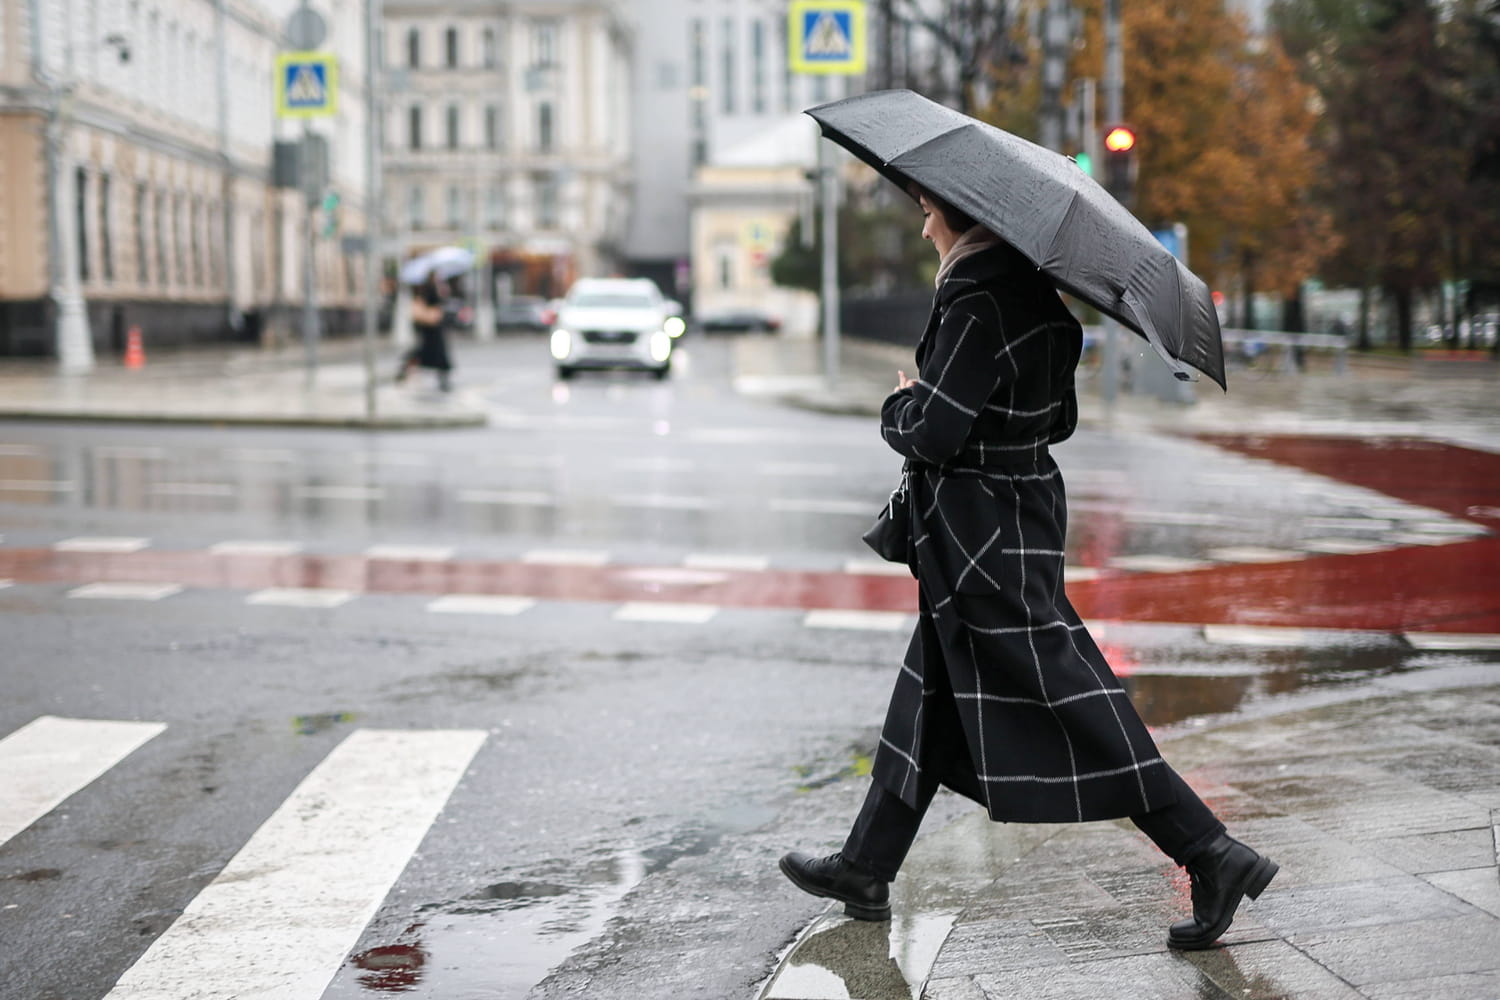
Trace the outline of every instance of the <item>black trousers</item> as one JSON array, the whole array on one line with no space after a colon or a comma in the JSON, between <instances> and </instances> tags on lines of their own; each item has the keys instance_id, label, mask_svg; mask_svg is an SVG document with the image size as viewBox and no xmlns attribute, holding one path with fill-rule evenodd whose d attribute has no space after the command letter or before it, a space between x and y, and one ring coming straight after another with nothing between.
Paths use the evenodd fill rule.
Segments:
<instances>
[{"instance_id":1,"label":"black trousers","mask_svg":"<svg viewBox=\"0 0 1500 1000\"><path fill-rule=\"evenodd\" d=\"M893 881L915 839L923 817L937 790L937 782L927 783L919 791L916 810L874 780L844 846L843 856L857 867L884 881ZM1203 847L1226 830L1214 813L1174 770L1170 776L1178 797L1172 805L1131 817L1132 822L1178 865L1186 866ZM983 792L971 768L947 776L943 783L957 792L983 805Z\"/></svg>"}]
</instances>

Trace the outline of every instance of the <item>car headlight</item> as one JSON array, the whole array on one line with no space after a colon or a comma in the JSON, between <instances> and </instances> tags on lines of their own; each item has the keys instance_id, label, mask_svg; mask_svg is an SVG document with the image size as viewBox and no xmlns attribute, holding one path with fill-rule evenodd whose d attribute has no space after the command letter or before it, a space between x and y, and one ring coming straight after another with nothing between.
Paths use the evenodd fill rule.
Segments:
<instances>
[{"instance_id":1,"label":"car headlight","mask_svg":"<svg viewBox=\"0 0 1500 1000\"><path fill-rule=\"evenodd\" d=\"M552 356L558 360L564 360L571 354L571 333L566 329L560 328L554 330L551 335L550 344Z\"/></svg>"},{"instance_id":2,"label":"car headlight","mask_svg":"<svg viewBox=\"0 0 1500 1000\"><path fill-rule=\"evenodd\" d=\"M653 360L659 363L667 362L672 350L672 337L664 331L658 331L652 334L650 341L650 353Z\"/></svg>"},{"instance_id":3,"label":"car headlight","mask_svg":"<svg viewBox=\"0 0 1500 1000\"><path fill-rule=\"evenodd\" d=\"M682 336L686 329L686 325L684 321L681 317L674 316L666 319L663 325L663 329L670 337L675 338Z\"/></svg>"}]
</instances>

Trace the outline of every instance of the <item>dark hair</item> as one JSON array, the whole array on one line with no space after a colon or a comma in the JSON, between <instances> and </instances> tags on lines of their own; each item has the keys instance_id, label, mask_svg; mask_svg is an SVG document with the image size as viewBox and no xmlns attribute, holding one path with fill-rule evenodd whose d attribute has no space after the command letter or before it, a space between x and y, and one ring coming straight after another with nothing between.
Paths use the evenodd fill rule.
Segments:
<instances>
[{"instance_id":1,"label":"dark hair","mask_svg":"<svg viewBox=\"0 0 1500 1000\"><path fill-rule=\"evenodd\" d=\"M942 217L948 229L960 235L977 225L977 221L948 202L915 182L908 184L908 193L915 199L925 198Z\"/></svg>"}]
</instances>

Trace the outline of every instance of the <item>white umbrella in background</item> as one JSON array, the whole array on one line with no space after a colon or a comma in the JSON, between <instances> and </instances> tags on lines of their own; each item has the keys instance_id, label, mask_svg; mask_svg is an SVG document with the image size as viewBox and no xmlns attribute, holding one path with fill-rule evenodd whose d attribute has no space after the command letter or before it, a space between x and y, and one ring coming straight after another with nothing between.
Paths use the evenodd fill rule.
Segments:
<instances>
[{"instance_id":1,"label":"white umbrella in background","mask_svg":"<svg viewBox=\"0 0 1500 1000\"><path fill-rule=\"evenodd\" d=\"M468 272L474 265L475 256L471 251L457 246L444 246L413 258L402 265L399 276L403 284L418 285L431 276L441 279L446 279Z\"/></svg>"}]
</instances>

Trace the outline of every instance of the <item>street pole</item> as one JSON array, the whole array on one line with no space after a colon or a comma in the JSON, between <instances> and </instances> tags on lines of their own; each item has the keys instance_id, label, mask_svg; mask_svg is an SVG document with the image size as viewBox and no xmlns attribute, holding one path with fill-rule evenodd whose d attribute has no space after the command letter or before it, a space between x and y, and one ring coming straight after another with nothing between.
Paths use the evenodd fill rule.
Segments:
<instances>
[{"instance_id":1,"label":"street pole","mask_svg":"<svg viewBox=\"0 0 1500 1000\"><path fill-rule=\"evenodd\" d=\"M1111 126L1123 121L1123 58L1120 0L1105 0L1105 19L1104 28L1106 49L1104 86L1105 90L1106 120ZM1105 403L1112 407L1118 395L1121 371L1120 324L1110 316L1103 319L1105 335L1101 360L1102 392Z\"/></svg>"},{"instance_id":2,"label":"street pole","mask_svg":"<svg viewBox=\"0 0 1500 1000\"><path fill-rule=\"evenodd\" d=\"M377 299L379 279L379 249L382 232L381 218L379 144L380 113L376 88L380 70L380 61L377 47L380 0L365 0L365 112L366 220L363 356L365 371L365 405L367 422L373 423L376 417L377 402L376 379Z\"/></svg>"},{"instance_id":3,"label":"street pole","mask_svg":"<svg viewBox=\"0 0 1500 1000\"><path fill-rule=\"evenodd\" d=\"M313 133L310 123L305 122L303 128L303 149L305 218L304 233L304 286L303 335L306 358L306 388L311 391L315 387L318 361L318 309L316 279L316 208L319 200L317 172L313 168Z\"/></svg>"},{"instance_id":4,"label":"street pole","mask_svg":"<svg viewBox=\"0 0 1500 1000\"><path fill-rule=\"evenodd\" d=\"M63 77L55 75L46 67L42 0L30 0L32 76L46 94L46 120L43 139L48 179L49 276L50 294L54 304L54 338L60 370L67 374L84 374L94 369L95 359L90 327L80 287L80 250L74 229L67 220L77 217L76 190L71 189L66 150L69 110L73 88L71 43L65 41ZM63 12L63 24L72 24L72 12L70 3Z\"/></svg>"},{"instance_id":5,"label":"street pole","mask_svg":"<svg viewBox=\"0 0 1500 1000\"><path fill-rule=\"evenodd\" d=\"M818 144L818 170L822 207L822 233L823 239L821 277L822 323L824 342L824 357L825 377L830 388L837 382L839 371L839 294L837 270L838 254L837 213L837 177L830 143L821 140Z\"/></svg>"}]
</instances>

